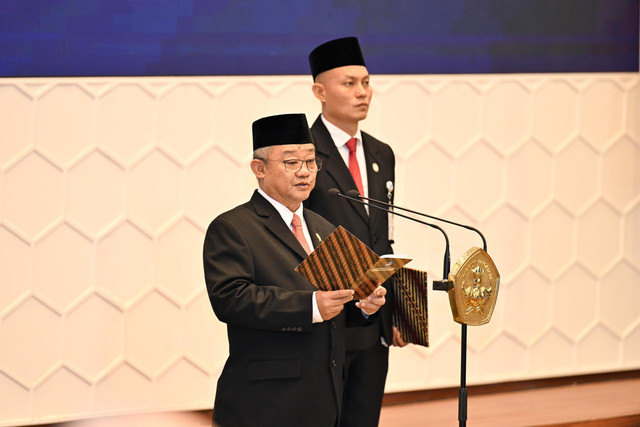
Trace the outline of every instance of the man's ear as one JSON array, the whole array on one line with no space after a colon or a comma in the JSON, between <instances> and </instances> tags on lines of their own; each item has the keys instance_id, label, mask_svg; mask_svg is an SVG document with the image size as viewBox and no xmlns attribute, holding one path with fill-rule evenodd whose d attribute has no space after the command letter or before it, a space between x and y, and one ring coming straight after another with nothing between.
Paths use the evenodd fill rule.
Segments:
<instances>
[{"instance_id":1,"label":"man's ear","mask_svg":"<svg viewBox=\"0 0 640 427\"><path fill-rule=\"evenodd\" d=\"M323 84L321 83L314 83L312 86L312 91L315 97L322 102L324 102L326 97L325 96L325 89Z\"/></svg>"},{"instance_id":2,"label":"man's ear","mask_svg":"<svg viewBox=\"0 0 640 427\"><path fill-rule=\"evenodd\" d=\"M266 165L265 164L262 160L258 159L252 159L250 163L250 166L252 171L256 177L256 178L260 179L264 178L265 174L265 169Z\"/></svg>"}]
</instances>

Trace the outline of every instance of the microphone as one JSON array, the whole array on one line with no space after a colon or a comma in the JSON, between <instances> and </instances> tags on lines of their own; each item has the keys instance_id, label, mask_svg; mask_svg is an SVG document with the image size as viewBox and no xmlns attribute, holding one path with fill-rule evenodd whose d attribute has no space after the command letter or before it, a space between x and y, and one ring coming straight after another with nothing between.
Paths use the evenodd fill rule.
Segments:
<instances>
[{"instance_id":1,"label":"microphone","mask_svg":"<svg viewBox=\"0 0 640 427\"><path fill-rule=\"evenodd\" d=\"M443 281L441 282L449 283L448 276L450 269L450 247L448 235L446 233L442 228L437 225L416 219L416 218L396 212L388 207L380 206L361 200L358 192L354 190L349 191L347 195L343 194L336 188L332 188L327 191L332 196L345 198L352 201L389 213L393 214L436 229L440 231L444 237L445 241L445 251L443 265ZM354 192L356 193L356 197L350 195ZM380 204L385 205L385 202Z\"/></svg>"},{"instance_id":2,"label":"microphone","mask_svg":"<svg viewBox=\"0 0 640 427\"><path fill-rule=\"evenodd\" d=\"M397 209L408 212L425 217L457 226L474 231L479 235L483 243L483 247L484 251L487 251L487 245L486 240L484 236L478 229L471 226L459 223L454 222L449 220L437 217L405 208L385 202L365 197L359 194L358 190L351 190L346 193L351 197L362 199L371 202L376 203L382 206L388 207L390 209ZM370 202L368 206L373 206Z\"/></svg>"},{"instance_id":3,"label":"microphone","mask_svg":"<svg viewBox=\"0 0 640 427\"><path fill-rule=\"evenodd\" d=\"M343 194L336 188L330 188L328 191L329 194L333 196L338 197Z\"/></svg>"}]
</instances>

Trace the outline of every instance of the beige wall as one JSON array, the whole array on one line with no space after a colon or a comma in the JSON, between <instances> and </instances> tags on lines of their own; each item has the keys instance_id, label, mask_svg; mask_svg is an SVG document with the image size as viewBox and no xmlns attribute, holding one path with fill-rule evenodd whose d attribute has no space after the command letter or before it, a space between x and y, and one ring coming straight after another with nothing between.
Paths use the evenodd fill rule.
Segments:
<instances>
[{"instance_id":1,"label":"beige wall","mask_svg":"<svg viewBox=\"0 0 640 427\"><path fill-rule=\"evenodd\" d=\"M0 79L0 425L28 424L122 412L211 408L216 380L227 354L225 327L215 319L204 290L200 253L204 230L214 216L248 199L256 184L249 170L252 121L261 116L286 112L304 112L312 122L319 108L310 91L310 78L302 76L260 77ZM497 306L490 325L469 328L468 384L474 384L640 368L640 74L598 74L377 76L373 79L374 103L363 128L391 144L397 155L397 204L473 224L483 230L503 280ZM458 385L461 327L452 321L446 294L429 291L430 348L392 349L387 392ZM431 278L441 278L443 239L437 232L396 218L396 250L416 258L409 266L428 270ZM452 261L480 240L473 233L448 228L452 244Z\"/></svg>"}]
</instances>

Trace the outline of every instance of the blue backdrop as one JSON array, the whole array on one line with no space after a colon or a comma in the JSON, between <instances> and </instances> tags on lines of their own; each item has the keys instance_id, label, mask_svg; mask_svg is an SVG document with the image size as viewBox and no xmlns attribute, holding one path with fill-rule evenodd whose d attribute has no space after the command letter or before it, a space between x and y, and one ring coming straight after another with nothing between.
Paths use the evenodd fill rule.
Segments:
<instances>
[{"instance_id":1,"label":"blue backdrop","mask_svg":"<svg viewBox=\"0 0 640 427\"><path fill-rule=\"evenodd\" d=\"M370 72L380 74L416 73L602 72L638 71L639 43L639 0L329 0L321 1L299 0L0 0L0 76L60 76L309 74L307 55L312 48L329 39L350 35L358 35Z\"/></svg>"}]
</instances>

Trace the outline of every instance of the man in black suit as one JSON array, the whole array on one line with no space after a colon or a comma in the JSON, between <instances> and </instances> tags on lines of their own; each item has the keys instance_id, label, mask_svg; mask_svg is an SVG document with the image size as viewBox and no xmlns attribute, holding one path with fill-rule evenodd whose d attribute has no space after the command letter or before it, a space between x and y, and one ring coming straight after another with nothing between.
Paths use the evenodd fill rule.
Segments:
<instances>
[{"instance_id":1,"label":"man in black suit","mask_svg":"<svg viewBox=\"0 0 640 427\"><path fill-rule=\"evenodd\" d=\"M345 323L350 320L365 324L384 303L385 288L380 288L349 312L342 307L353 298L353 290L321 292L294 270L310 251L334 230L334 226L315 213L303 208L302 204L314 186L317 172L323 164L317 159L305 114L287 114L263 118L253 123L254 155L250 167L257 178L259 187L248 202L218 216L209 226L205 237L203 253L205 277L209 298L216 316L227 324L229 355L218 381L213 414L213 424L224 427L285 426L306 426L331 427L339 424L341 402Z\"/></svg>"},{"instance_id":2,"label":"man in black suit","mask_svg":"<svg viewBox=\"0 0 640 427\"><path fill-rule=\"evenodd\" d=\"M316 185L305 205L334 224L343 226L379 255L392 253L388 213L330 195L328 189L337 187L343 194L355 189L365 197L392 202L393 195L395 158L391 147L359 129L359 122L367 117L372 94L369 75L357 38L349 37L329 41L315 48L308 57L314 81L312 91L323 107L311 129L318 155L325 159L326 167L318 174ZM391 321L392 295L388 291L387 301L377 321L366 326L347 329L345 372L341 426L377 427L388 367L388 345L406 346Z\"/></svg>"}]
</instances>

